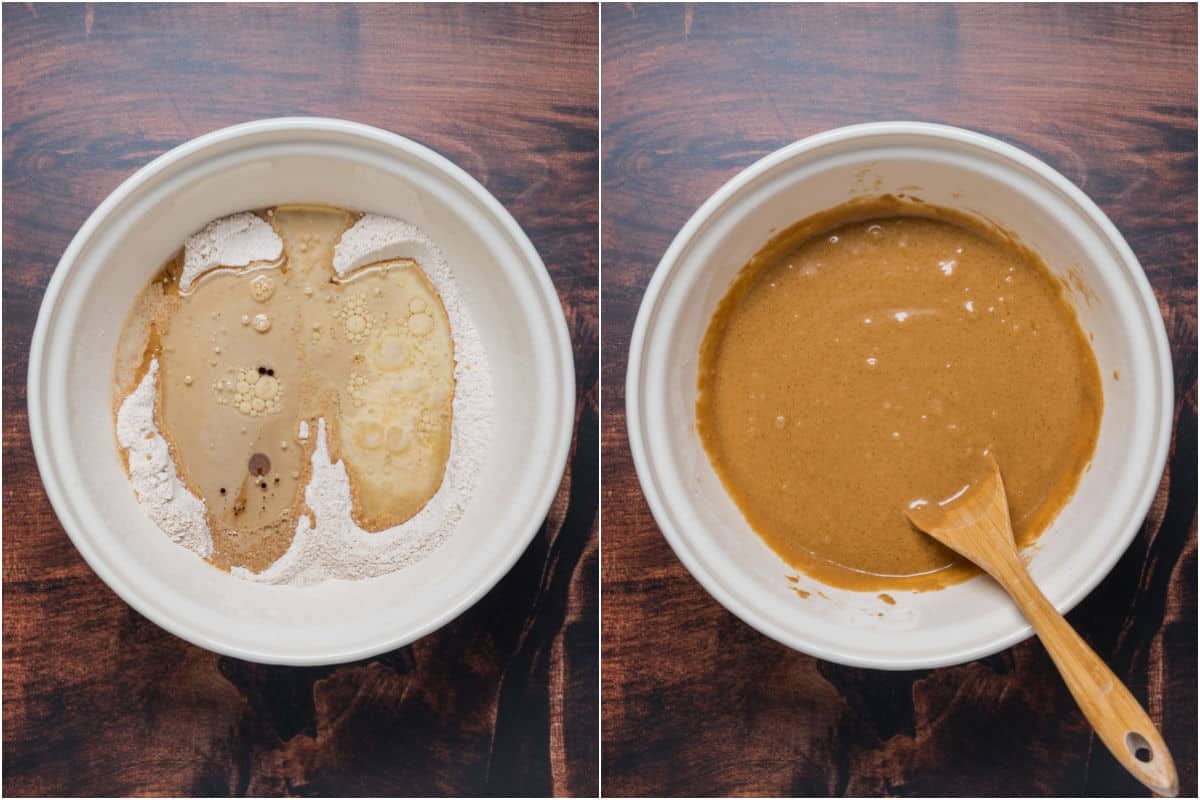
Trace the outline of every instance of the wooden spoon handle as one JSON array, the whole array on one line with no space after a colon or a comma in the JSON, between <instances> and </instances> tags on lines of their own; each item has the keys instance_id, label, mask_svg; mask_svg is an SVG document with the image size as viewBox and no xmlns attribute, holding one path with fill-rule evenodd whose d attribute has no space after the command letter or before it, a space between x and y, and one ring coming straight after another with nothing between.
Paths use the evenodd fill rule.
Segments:
<instances>
[{"instance_id":1,"label":"wooden spoon handle","mask_svg":"<svg viewBox=\"0 0 1200 800\"><path fill-rule=\"evenodd\" d=\"M1075 700L1103 742L1121 764L1146 787L1161 795L1173 797L1178 794L1178 779L1171 755L1149 716L1124 685L1048 601L1017 559L1015 568L1006 569L1003 578L997 577L1031 623L1056 665Z\"/></svg>"}]
</instances>

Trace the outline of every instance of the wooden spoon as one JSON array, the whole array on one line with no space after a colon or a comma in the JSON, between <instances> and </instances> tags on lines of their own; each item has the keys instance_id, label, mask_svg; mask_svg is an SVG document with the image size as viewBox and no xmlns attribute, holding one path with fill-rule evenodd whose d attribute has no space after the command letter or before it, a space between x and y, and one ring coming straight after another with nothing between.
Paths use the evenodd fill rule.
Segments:
<instances>
[{"instance_id":1,"label":"wooden spoon","mask_svg":"<svg viewBox=\"0 0 1200 800\"><path fill-rule=\"evenodd\" d=\"M979 566L1005 589L1034 628L1052 658L1077 703L1107 748L1126 770L1152 791L1171 798L1178 794L1178 779L1171 755L1148 715L1115 675L1054 608L1030 578L1016 550L1003 482L995 458L989 455L990 470L959 495L941 504L916 503L906 511L908 518L918 528Z\"/></svg>"}]
</instances>

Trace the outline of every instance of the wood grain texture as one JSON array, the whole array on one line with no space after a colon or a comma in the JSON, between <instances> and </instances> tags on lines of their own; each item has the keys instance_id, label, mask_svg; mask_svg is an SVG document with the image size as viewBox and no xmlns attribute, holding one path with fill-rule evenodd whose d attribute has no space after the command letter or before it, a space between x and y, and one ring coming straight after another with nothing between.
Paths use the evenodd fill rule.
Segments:
<instances>
[{"instance_id":1,"label":"wood grain texture","mask_svg":"<svg viewBox=\"0 0 1200 800\"><path fill-rule=\"evenodd\" d=\"M1196 397L1196 11L1194 6L763 6L605 5L602 10L603 180L602 364L603 404L603 792L608 795L1146 795L1094 738L1040 644L1031 640L990 658L952 668L891 673L848 668L804 656L763 637L724 610L687 572L662 538L641 494L627 448L623 387L629 338L645 286L672 237L705 198L752 161L796 139L840 125L890 119L920 119L968 127L1013 142L1055 166L1097 201L1124 234L1150 276L1169 333L1176 379L1176 429L1166 474L1143 529L1113 571L1068 619L1149 710L1175 756L1183 794L1197 792Z\"/></svg>"},{"instance_id":2,"label":"wood grain texture","mask_svg":"<svg viewBox=\"0 0 1200 800\"><path fill-rule=\"evenodd\" d=\"M598 781L598 496L597 8L593 5L520 7L353 5L4 6L3 372L4 794L595 795ZM513 570L480 602L444 629L397 651L353 665L306 669L261 666L217 656L173 637L133 612L90 571L64 534L44 494L30 451L25 405L27 355L37 309L55 263L84 218L118 183L151 158L198 134L248 119L289 114L335 115L407 134L445 154L488 187L524 227L548 266L566 312L575 350L578 402L576 432L567 474L543 528Z\"/></svg>"}]
</instances>

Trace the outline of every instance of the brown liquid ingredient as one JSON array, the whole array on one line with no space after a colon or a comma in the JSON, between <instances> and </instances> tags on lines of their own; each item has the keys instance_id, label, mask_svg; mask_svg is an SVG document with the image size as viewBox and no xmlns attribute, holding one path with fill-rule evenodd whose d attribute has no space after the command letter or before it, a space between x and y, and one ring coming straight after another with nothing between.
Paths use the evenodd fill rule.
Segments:
<instances>
[{"instance_id":1,"label":"brown liquid ingredient","mask_svg":"<svg viewBox=\"0 0 1200 800\"><path fill-rule=\"evenodd\" d=\"M177 290L182 253L171 260L135 305L118 347L115 388L117 406L143 375L153 357L160 361L157 425L168 442L180 477L205 503L213 544L212 563L224 569L239 565L260 572L280 557L290 545L299 515L308 511L303 499L319 417L326 419L331 457L344 459L350 477L355 521L366 530L382 530L410 519L439 489L449 452L454 356L448 319L435 289L415 262L401 261L366 267L340 279L332 269L333 246L356 217L350 211L318 206L280 206L268 218L285 244L281 264L215 270L201 277L186 294ZM308 437L298 435L302 419L308 426Z\"/></svg>"},{"instance_id":2,"label":"brown liquid ingredient","mask_svg":"<svg viewBox=\"0 0 1200 800\"><path fill-rule=\"evenodd\" d=\"M938 588L976 574L972 566L911 526L902 512L914 500L938 501L957 493L981 468L982 453L992 450L1002 465L1018 545L1028 545L1047 527L1071 495L1095 448L1103 396L1095 358L1058 284L1038 258L1002 232L963 214L889 196L850 203L803 221L772 239L739 275L711 321L702 344L697 411L699 433L714 468L751 526L788 564L833 585L862 590Z\"/></svg>"}]
</instances>

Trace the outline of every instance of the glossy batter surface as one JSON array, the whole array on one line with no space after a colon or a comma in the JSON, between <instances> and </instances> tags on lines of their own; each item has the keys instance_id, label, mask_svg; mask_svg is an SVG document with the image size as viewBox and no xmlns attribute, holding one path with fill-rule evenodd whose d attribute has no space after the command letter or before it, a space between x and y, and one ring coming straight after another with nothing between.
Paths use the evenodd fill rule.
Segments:
<instances>
[{"instance_id":1,"label":"glossy batter surface","mask_svg":"<svg viewBox=\"0 0 1200 800\"><path fill-rule=\"evenodd\" d=\"M718 475L754 530L788 563L831 584L859 589L940 587L974 574L956 555L912 528L902 513L911 502L943 500L961 490L991 449L1003 468L1018 545L1030 544L1050 523L1074 491L1096 445L1103 396L1095 358L1058 284L1037 257L998 231L959 213L887 197L851 203L801 222L774 238L742 271L715 313L702 345L697 413L700 436Z\"/></svg>"}]
</instances>

